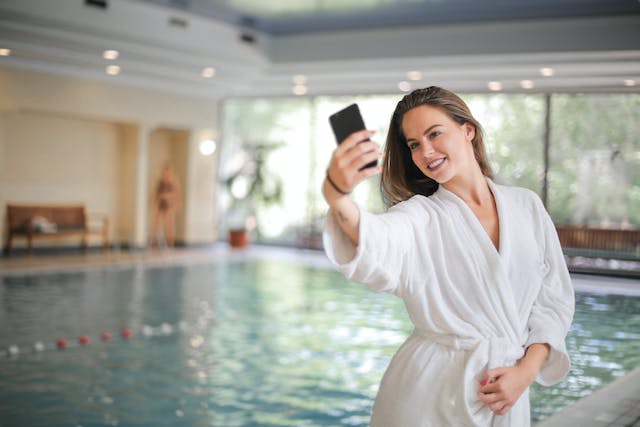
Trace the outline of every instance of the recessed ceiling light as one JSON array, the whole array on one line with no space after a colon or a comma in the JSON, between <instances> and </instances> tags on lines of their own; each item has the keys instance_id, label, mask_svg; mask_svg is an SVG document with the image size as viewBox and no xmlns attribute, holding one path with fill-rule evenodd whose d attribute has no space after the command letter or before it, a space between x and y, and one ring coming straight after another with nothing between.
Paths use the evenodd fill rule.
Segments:
<instances>
[{"instance_id":1,"label":"recessed ceiling light","mask_svg":"<svg viewBox=\"0 0 640 427\"><path fill-rule=\"evenodd\" d=\"M104 59L110 60L114 60L118 58L119 54L120 53L116 50L105 50L102 55Z\"/></svg>"},{"instance_id":2,"label":"recessed ceiling light","mask_svg":"<svg viewBox=\"0 0 640 427\"><path fill-rule=\"evenodd\" d=\"M547 77L553 76L555 74L555 70L552 68L546 67L544 67L539 70L541 75Z\"/></svg>"},{"instance_id":3,"label":"recessed ceiling light","mask_svg":"<svg viewBox=\"0 0 640 427\"><path fill-rule=\"evenodd\" d=\"M299 84L294 86L293 85L292 91L294 94L299 96L304 95L307 93L307 87L304 85Z\"/></svg>"},{"instance_id":4,"label":"recessed ceiling light","mask_svg":"<svg viewBox=\"0 0 640 427\"><path fill-rule=\"evenodd\" d=\"M423 76L422 72L415 70L411 71L410 70L407 74L407 78L410 80L415 81L420 80L424 77Z\"/></svg>"},{"instance_id":5,"label":"recessed ceiling light","mask_svg":"<svg viewBox=\"0 0 640 427\"><path fill-rule=\"evenodd\" d=\"M292 79L294 84L297 85L303 85L307 82L307 78L305 75L299 74L298 75L294 75Z\"/></svg>"},{"instance_id":6,"label":"recessed ceiling light","mask_svg":"<svg viewBox=\"0 0 640 427\"><path fill-rule=\"evenodd\" d=\"M201 72L201 76L205 78L210 78L214 76L216 72L215 68L211 67L204 67Z\"/></svg>"},{"instance_id":7,"label":"recessed ceiling light","mask_svg":"<svg viewBox=\"0 0 640 427\"><path fill-rule=\"evenodd\" d=\"M634 86L638 83L635 80L631 79L625 79L623 83L624 83L624 85L629 87Z\"/></svg>"},{"instance_id":8,"label":"recessed ceiling light","mask_svg":"<svg viewBox=\"0 0 640 427\"><path fill-rule=\"evenodd\" d=\"M1 48L0 51L0 56L7 56L11 55L11 49L5 48Z\"/></svg>"},{"instance_id":9,"label":"recessed ceiling light","mask_svg":"<svg viewBox=\"0 0 640 427\"><path fill-rule=\"evenodd\" d=\"M116 65L110 65L105 68L105 72L110 75L117 75L119 74L121 70L120 66Z\"/></svg>"},{"instance_id":10,"label":"recessed ceiling light","mask_svg":"<svg viewBox=\"0 0 640 427\"><path fill-rule=\"evenodd\" d=\"M409 92L411 89L411 85L409 82L405 81L402 81L398 83L398 89L402 91L403 92Z\"/></svg>"},{"instance_id":11,"label":"recessed ceiling light","mask_svg":"<svg viewBox=\"0 0 640 427\"><path fill-rule=\"evenodd\" d=\"M534 86L534 82L531 80L521 80L520 83L521 88L526 89L532 89Z\"/></svg>"},{"instance_id":12,"label":"recessed ceiling light","mask_svg":"<svg viewBox=\"0 0 640 427\"><path fill-rule=\"evenodd\" d=\"M487 85L490 90L494 91L498 91L502 90L503 86L501 82L497 81L489 81Z\"/></svg>"}]
</instances>

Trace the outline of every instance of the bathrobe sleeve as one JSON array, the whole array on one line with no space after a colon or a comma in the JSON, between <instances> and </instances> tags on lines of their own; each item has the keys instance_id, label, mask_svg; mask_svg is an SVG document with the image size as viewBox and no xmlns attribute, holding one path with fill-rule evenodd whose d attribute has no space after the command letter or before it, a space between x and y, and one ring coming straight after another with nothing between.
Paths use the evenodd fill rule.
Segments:
<instances>
[{"instance_id":1,"label":"bathrobe sleeve","mask_svg":"<svg viewBox=\"0 0 640 427\"><path fill-rule=\"evenodd\" d=\"M542 268L542 285L534 302L528 322L529 335L526 346L536 343L546 343L550 345L551 349L549 356L539 372L536 381L545 386L552 385L563 379L568 372L570 366L570 362L566 347L565 340L573 318L575 301L574 291L554 224L537 196L535 196L537 218L541 235L543 263Z\"/></svg>"},{"instance_id":2,"label":"bathrobe sleeve","mask_svg":"<svg viewBox=\"0 0 640 427\"><path fill-rule=\"evenodd\" d=\"M328 257L347 278L368 285L373 291L386 291L400 294L402 290L400 284L405 283L412 266L408 264L408 258L411 248L415 246L415 240L408 201L392 207L385 214L372 214L360 207L359 238L359 246L355 246L339 226L331 210L327 215L323 237L324 248Z\"/></svg>"}]
</instances>

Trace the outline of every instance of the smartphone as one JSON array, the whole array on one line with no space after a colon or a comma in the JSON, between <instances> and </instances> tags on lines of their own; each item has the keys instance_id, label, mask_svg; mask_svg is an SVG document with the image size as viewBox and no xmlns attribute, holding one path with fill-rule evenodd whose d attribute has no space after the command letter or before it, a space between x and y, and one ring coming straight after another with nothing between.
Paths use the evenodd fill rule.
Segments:
<instances>
[{"instance_id":1,"label":"smartphone","mask_svg":"<svg viewBox=\"0 0 640 427\"><path fill-rule=\"evenodd\" d=\"M330 123L336 138L337 143L339 144L351 134L357 131L366 129L363 118L362 117L358 105L354 103L343 109L331 115L329 118ZM363 169L377 166L377 161L372 161L364 166ZM369 141L368 137L367 139L361 142Z\"/></svg>"}]
</instances>

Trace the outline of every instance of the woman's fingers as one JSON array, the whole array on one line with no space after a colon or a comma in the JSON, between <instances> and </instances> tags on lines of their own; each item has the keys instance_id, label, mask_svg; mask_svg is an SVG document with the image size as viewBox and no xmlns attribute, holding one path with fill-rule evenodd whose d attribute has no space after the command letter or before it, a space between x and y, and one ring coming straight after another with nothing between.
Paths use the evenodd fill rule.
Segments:
<instances>
[{"instance_id":1,"label":"woman's fingers","mask_svg":"<svg viewBox=\"0 0 640 427\"><path fill-rule=\"evenodd\" d=\"M500 401L488 406L491 410L493 412L497 415L503 415L507 413L510 408L510 406L503 401Z\"/></svg>"},{"instance_id":2,"label":"woman's fingers","mask_svg":"<svg viewBox=\"0 0 640 427\"><path fill-rule=\"evenodd\" d=\"M378 144L374 142L367 141L359 143L348 150L342 153L338 154L338 162L339 166L345 168L353 166L354 162L359 161L361 157L367 154L372 153L377 153L379 148Z\"/></svg>"},{"instance_id":3,"label":"woman's fingers","mask_svg":"<svg viewBox=\"0 0 640 427\"><path fill-rule=\"evenodd\" d=\"M479 400L486 404L493 413L497 415L503 415L508 412L512 405L504 389L502 384L496 381L491 382L484 382L485 385L481 386L478 392L478 396Z\"/></svg>"},{"instance_id":4,"label":"woman's fingers","mask_svg":"<svg viewBox=\"0 0 640 427\"><path fill-rule=\"evenodd\" d=\"M364 179L371 176L376 175L382 172L382 167L378 166L374 167L371 167L362 169L357 175L356 178L356 182L359 182Z\"/></svg>"},{"instance_id":5,"label":"woman's fingers","mask_svg":"<svg viewBox=\"0 0 640 427\"><path fill-rule=\"evenodd\" d=\"M382 155L379 151L379 144L366 140L375 133L372 131L364 130L353 133L342 142L334 151L328 170L332 180L345 192L350 192L363 178L380 173L381 169L377 167L363 168L368 164L378 160Z\"/></svg>"},{"instance_id":6,"label":"woman's fingers","mask_svg":"<svg viewBox=\"0 0 640 427\"><path fill-rule=\"evenodd\" d=\"M365 168L366 165L373 162L378 163L378 159L383 155L377 151L373 151L362 155L356 159L352 162L357 171L362 172L363 168L368 169L370 168Z\"/></svg>"},{"instance_id":7,"label":"woman's fingers","mask_svg":"<svg viewBox=\"0 0 640 427\"><path fill-rule=\"evenodd\" d=\"M497 415L502 415L506 413L510 408L508 401L504 399L502 395L498 393L494 393L490 392L486 393L479 392L478 395L479 399L488 406L491 411Z\"/></svg>"},{"instance_id":8,"label":"woman's fingers","mask_svg":"<svg viewBox=\"0 0 640 427\"><path fill-rule=\"evenodd\" d=\"M493 392L479 392L478 395L479 399L484 403L488 405L491 405L503 399L501 395L497 393Z\"/></svg>"},{"instance_id":9,"label":"woman's fingers","mask_svg":"<svg viewBox=\"0 0 640 427\"><path fill-rule=\"evenodd\" d=\"M361 130L351 134L346 138L340 142L338 149L341 149L345 151L349 150L358 144L368 139L375 134L375 131L369 130Z\"/></svg>"}]
</instances>

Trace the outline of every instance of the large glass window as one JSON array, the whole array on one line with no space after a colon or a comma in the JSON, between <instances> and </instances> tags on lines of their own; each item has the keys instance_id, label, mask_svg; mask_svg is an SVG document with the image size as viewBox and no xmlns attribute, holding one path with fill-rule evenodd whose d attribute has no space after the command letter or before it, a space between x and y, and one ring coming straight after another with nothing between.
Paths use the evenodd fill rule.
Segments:
<instances>
[{"instance_id":1,"label":"large glass window","mask_svg":"<svg viewBox=\"0 0 640 427\"><path fill-rule=\"evenodd\" d=\"M469 106L474 116L483 126L485 133L485 145L488 157L497 182L505 184L526 187L540 194L544 169L543 144L544 120L544 97L540 95L514 95L496 94L494 95L473 95L461 96Z\"/></svg>"},{"instance_id":2,"label":"large glass window","mask_svg":"<svg viewBox=\"0 0 640 427\"><path fill-rule=\"evenodd\" d=\"M321 185L330 156L336 143L328 121L329 115L354 102L358 102L368 128L377 130L374 140L384 145L390 117L401 95L378 96L250 99L227 100L223 106L223 138L221 152L221 204L224 229L247 223L256 225L257 240L268 242L319 247L318 237L327 208L321 196ZM640 95L577 95L555 94L551 96L551 129L548 195L548 208L556 223L591 224L630 227L640 227ZM526 187L542 195L544 170L545 94L469 94L463 96L474 115L484 127L486 148L498 182ZM369 211L380 212L383 208L379 191L379 177L372 177L355 190L354 199Z\"/></svg>"},{"instance_id":3,"label":"large glass window","mask_svg":"<svg viewBox=\"0 0 640 427\"><path fill-rule=\"evenodd\" d=\"M297 229L304 225L310 190L311 175L314 165L310 156L312 140L310 130L310 100L285 98L281 99L249 99L231 100L225 103L223 111L223 143L220 166L222 229L245 227L255 230L258 240L276 240L293 241Z\"/></svg>"},{"instance_id":4,"label":"large glass window","mask_svg":"<svg viewBox=\"0 0 640 427\"><path fill-rule=\"evenodd\" d=\"M552 95L549 185L549 210L557 223L623 228L640 226L640 96L633 94L586 95L582 94L564 95Z\"/></svg>"}]
</instances>

